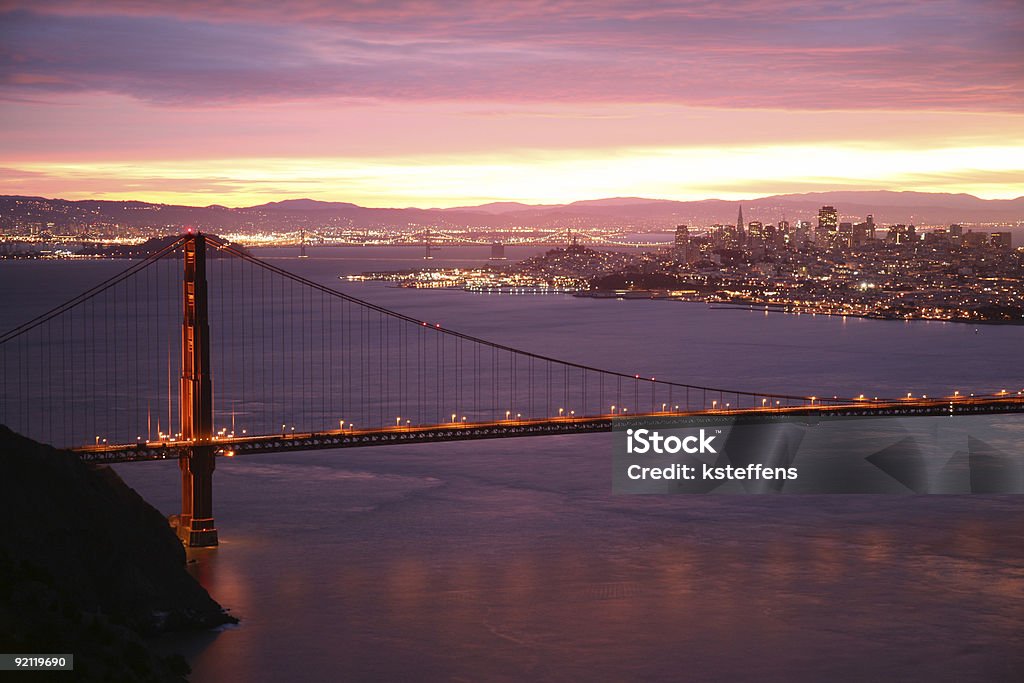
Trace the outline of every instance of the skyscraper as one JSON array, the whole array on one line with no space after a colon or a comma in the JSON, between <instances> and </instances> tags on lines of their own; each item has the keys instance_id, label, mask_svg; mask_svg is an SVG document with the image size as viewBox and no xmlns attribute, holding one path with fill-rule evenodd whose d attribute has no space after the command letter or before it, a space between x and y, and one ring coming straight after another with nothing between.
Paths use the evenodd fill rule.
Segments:
<instances>
[{"instance_id":1,"label":"skyscraper","mask_svg":"<svg viewBox=\"0 0 1024 683\"><path fill-rule=\"evenodd\" d=\"M990 236L990 242L992 246L999 248L1010 249L1012 245L1012 233L1008 231L1001 231L997 232L992 232Z\"/></svg>"},{"instance_id":2,"label":"skyscraper","mask_svg":"<svg viewBox=\"0 0 1024 683\"><path fill-rule=\"evenodd\" d=\"M688 232L688 225L678 225L675 232L675 248L685 250L689 243Z\"/></svg>"},{"instance_id":3,"label":"skyscraper","mask_svg":"<svg viewBox=\"0 0 1024 683\"><path fill-rule=\"evenodd\" d=\"M843 247L851 247L854 243L854 225L850 222L840 222L838 228L835 243Z\"/></svg>"},{"instance_id":4,"label":"skyscraper","mask_svg":"<svg viewBox=\"0 0 1024 683\"><path fill-rule=\"evenodd\" d=\"M823 243L827 241L830 234L836 233L838 228L838 214L834 206L826 206L821 207L818 213L818 224L815 234L815 238L818 243Z\"/></svg>"}]
</instances>

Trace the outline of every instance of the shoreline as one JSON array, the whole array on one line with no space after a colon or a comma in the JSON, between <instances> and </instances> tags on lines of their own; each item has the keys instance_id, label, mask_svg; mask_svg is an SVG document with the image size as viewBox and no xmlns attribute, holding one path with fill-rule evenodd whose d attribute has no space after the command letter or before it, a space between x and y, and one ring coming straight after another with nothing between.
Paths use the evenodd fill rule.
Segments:
<instances>
[{"instance_id":1,"label":"shoreline","mask_svg":"<svg viewBox=\"0 0 1024 683\"><path fill-rule=\"evenodd\" d=\"M804 315L838 317L848 317L879 321L898 322L926 322L967 324L997 326L1019 326L1024 325L1024 321L976 320L961 318L952 318L948 319L920 317L916 316L908 317L894 317L856 313L835 313L819 311L801 310L791 310L779 305L763 304L752 304L748 305L734 304L717 304L709 302L705 302L710 310L739 310L769 313L781 313L793 315Z\"/></svg>"},{"instance_id":2,"label":"shoreline","mask_svg":"<svg viewBox=\"0 0 1024 683\"><path fill-rule=\"evenodd\" d=\"M904 317L877 315L858 313L792 309L786 304L760 303L740 303L718 302L659 295L651 291L621 293L592 290L585 292L578 292L572 295L581 298L628 300L659 300L706 305L709 310L738 310L769 313L782 313L794 315L803 315L858 318L870 320L900 322L930 322L967 324L997 326L1024 326L1024 320L979 320L964 318L932 318L916 316Z\"/></svg>"},{"instance_id":3,"label":"shoreline","mask_svg":"<svg viewBox=\"0 0 1024 683\"><path fill-rule=\"evenodd\" d=\"M950 323L992 326L1024 326L1024 320L980 320L960 318L932 318L916 316L904 317L809 310L793 310L786 304L762 303L739 303L717 302L661 295L655 290L636 290L619 292L603 290L580 290L532 287L477 289L450 285L432 286L419 286L394 283L385 279L367 278L363 282L385 282L389 288L423 290L444 290L474 294L537 295L567 295L578 298L606 300L654 300L696 304L703 304L710 310L735 310L796 315L847 317L878 321Z\"/></svg>"}]
</instances>

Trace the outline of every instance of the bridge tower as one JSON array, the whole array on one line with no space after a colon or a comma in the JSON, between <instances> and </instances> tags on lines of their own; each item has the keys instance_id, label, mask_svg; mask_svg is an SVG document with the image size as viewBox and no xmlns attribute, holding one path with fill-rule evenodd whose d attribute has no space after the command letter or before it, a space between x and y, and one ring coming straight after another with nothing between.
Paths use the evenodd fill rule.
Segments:
<instances>
[{"instance_id":1,"label":"bridge tower","mask_svg":"<svg viewBox=\"0 0 1024 683\"><path fill-rule=\"evenodd\" d=\"M180 438L192 444L178 457L182 478L182 511L178 518L177 533L188 547L205 547L219 545L212 509L212 478L215 465L215 456L213 442L213 414L206 269L206 237L201 234L188 236L184 244L183 315L181 346L180 413Z\"/></svg>"}]
</instances>

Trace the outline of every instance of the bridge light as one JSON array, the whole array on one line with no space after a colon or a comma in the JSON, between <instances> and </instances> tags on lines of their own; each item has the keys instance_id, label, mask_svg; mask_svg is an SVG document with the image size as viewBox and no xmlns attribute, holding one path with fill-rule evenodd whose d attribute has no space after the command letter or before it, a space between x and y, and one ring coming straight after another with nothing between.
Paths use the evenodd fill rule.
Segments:
<instances>
[{"instance_id":1,"label":"bridge light","mask_svg":"<svg viewBox=\"0 0 1024 683\"><path fill-rule=\"evenodd\" d=\"M505 417L506 420L510 419L511 412L510 410L506 410Z\"/></svg>"},{"instance_id":2,"label":"bridge light","mask_svg":"<svg viewBox=\"0 0 1024 683\"><path fill-rule=\"evenodd\" d=\"M396 416L396 427L401 425L401 418L400 416Z\"/></svg>"},{"instance_id":3,"label":"bridge light","mask_svg":"<svg viewBox=\"0 0 1024 683\"><path fill-rule=\"evenodd\" d=\"M911 397L912 399L912 394L909 392L908 391L906 398L910 399Z\"/></svg>"},{"instance_id":4,"label":"bridge light","mask_svg":"<svg viewBox=\"0 0 1024 683\"><path fill-rule=\"evenodd\" d=\"M615 413L616 407L613 403L610 407L610 411L613 415Z\"/></svg>"},{"instance_id":5,"label":"bridge light","mask_svg":"<svg viewBox=\"0 0 1024 683\"><path fill-rule=\"evenodd\" d=\"M762 408L766 407L768 399L766 398L762 398Z\"/></svg>"},{"instance_id":6,"label":"bridge light","mask_svg":"<svg viewBox=\"0 0 1024 683\"><path fill-rule=\"evenodd\" d=\"M564 412L564 408L559 407L558 412L559 417L561 417L562 416Z\"/></svg>"},{"instance_id":7,"label":"bridge light","mask_svg":"<svg viewBox=\"0 0 1024 683\"><path fill-rule=\"evenodd\" d=\"M456 422L456 417L457 417L455 413L452 413L451 416L451 421L452 423Z\"/></svg>"},{"instance_id":8,"label":"bridge light","mask_svg":"<svg viewBox=\"0 0 1024 683\"><path fill-rule=\"evenodd\" d=\"M715 410L717 407L718 400L713 400L712 403L712 410Z\"/></svg>"},{"instance_id":9,"label":"bridge light","mask_svg":"<svg viewBox=\"0 0 1024 683\"><path fill-rule=\"evenodd\" d=\"M517 413L516 417L518 421L519 420L520 420L522 416L521 417L521 413Z\"/></svg>"}]
</instances>

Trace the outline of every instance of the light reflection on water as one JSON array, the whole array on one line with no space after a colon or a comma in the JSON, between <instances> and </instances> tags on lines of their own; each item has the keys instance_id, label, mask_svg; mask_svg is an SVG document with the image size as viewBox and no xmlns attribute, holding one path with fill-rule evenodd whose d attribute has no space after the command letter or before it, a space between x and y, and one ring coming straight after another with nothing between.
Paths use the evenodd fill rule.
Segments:
<instances>
[{"instance_id":1,"label":"light reflection on water","mask_svg":"<svg viewBox=\"0 0 1024 683\"><path fill-rule=\"evenodd\" d=\"M791 496L785 497L609 496L603 435L479 444L467 443L259 457L222 464L216 475L221 548L191 552L197 577L243 621L210 641L185 639L193 654L194 680L280 680L301 671L303 680L373 679L492 680L608 678L801 680L887 678L898 680L1016 680L1024 669L1019 646L1024 618L1024 547L1020 542L1024 510L1016 497ZM120 468L147 496L175 509L174 464ZM293 474L276 482L246 470L287 464Z\"/></svg>"}]
</instances>

